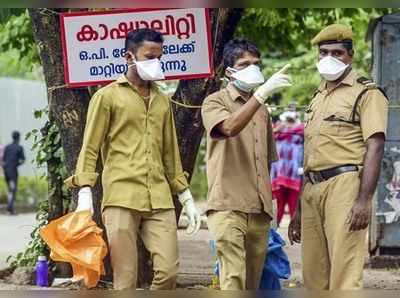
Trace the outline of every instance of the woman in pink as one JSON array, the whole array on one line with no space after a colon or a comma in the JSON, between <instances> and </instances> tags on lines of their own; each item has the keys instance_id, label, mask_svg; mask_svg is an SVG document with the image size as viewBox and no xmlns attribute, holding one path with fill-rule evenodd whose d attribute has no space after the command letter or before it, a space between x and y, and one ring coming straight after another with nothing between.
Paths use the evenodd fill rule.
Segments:
<instances>
[{"instance_id":1,"label":"woman in pink","mask_svg":"<svg viewBox=\"0 0 400 298\"><path fill-rule=\"evenodd\" d=\"M288 205L291 218L293 218L296 208L298 198L301 190L302 178L299 174L299 168L302 168L303 158L304 126L297 118L297 112L287 111L280 116L281 121L277 123L274 128L274 134L276 142L279 159L278 161L273 163L271 169L272 189L274 198L277 200L277 224L279 225L284 214L285 206Z\"/></svg>"}]
</instances>

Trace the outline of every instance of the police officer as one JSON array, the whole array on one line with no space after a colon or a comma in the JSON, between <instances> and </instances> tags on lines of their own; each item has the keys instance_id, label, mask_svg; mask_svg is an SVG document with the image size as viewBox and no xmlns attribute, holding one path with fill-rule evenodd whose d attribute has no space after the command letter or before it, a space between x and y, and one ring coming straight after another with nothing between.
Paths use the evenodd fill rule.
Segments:
<instances>
[{"instance_id":1,"label":"police officer","mask_svg":"<svg viewBox=\"0 0 400 298\"><path fill-rule=\"evenodd\" d=\"M18 181L18 167L24 163L25 159L23 147L19 144L20 140L20 133L17 131L13 131L12 136L13 142L5 147L2 159L3 159L3 167L5 179L8 187L8 199L7 210L12 216L14 213L14 204L16 197Z\"/></svg>"},{"instance_id":2,"label":"police officer","mask_svg":"<svg viewBox=\"0 0 400 298\"><path fill-rule=\"evenodd\" d=\"M366 234L371 215L372 198L377 184L383 152L387 122L388 101L384 94L372 81L362 77L351 67L354 54L351 28L340 24L333 24L324 29L312 39L312 44L318 46L319 52L318 70L323 79L315 93L306 112L304 169L306 178L301 199L297 214L289 225L289 238L291 242L302 243L303 276L305 285L308 289L330 290L339 289L362 289L362 279Z\"/></svg>"}]
</instances>

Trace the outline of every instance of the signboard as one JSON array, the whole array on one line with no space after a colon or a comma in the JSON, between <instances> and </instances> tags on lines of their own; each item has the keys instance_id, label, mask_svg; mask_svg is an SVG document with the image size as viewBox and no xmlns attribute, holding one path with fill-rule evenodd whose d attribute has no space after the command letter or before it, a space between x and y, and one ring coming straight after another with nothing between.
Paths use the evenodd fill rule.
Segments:
<instances>
[{"instance_id":1,"label":"signboard","mask_svg":"<svg viewBox=\"0 0 400 298\"><path fill-rule=\"evenodd\" d=\"M133 30L141 28L150 28L162 33L164 38L163 53L161 60L162 67L167 79L188 79L208 77L213 74L212 65L212 56L210 22L208 8L185 8L183 9L134 9L114 10L98 12L90 12L68 13L61 14L61 34L64 58L65 80L67 85L74 87L105 84L116 79L127 70L124 45L126 34Z\"/></svg>"}]
</instances>

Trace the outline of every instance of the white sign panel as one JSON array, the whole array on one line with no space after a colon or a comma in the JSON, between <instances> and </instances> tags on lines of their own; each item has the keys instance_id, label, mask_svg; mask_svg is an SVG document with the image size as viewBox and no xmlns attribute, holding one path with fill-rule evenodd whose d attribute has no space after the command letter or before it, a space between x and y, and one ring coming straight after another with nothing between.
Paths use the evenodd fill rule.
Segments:
<instances>
[{"instance_id":1,"label":"white sign panel","mask_svg":"<svg viewBox=\"0 0 400 298\"><path fill-rule=\"evenodd\" d=\"M187 79L207 77L213 75L210 25L208 9L202 8L189 8L185 9L130 9L93 12L66 13L61 15L61 30L64 59L65 79L67 85L74 87L104 84L116 79L128 69L124 57L125 51L124 46L125 38L128 32L141 28L150 28L162 33L164 37L163 54L161 62L166 79Z\"/></svg>"}]
</instances>

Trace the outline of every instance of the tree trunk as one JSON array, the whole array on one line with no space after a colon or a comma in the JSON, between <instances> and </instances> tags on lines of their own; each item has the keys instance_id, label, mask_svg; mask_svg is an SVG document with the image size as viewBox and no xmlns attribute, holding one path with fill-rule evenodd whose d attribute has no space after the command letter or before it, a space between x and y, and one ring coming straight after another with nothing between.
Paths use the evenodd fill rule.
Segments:
<instances>
[{"instance_id":1,"label":"tree trunk","mask_svg":"<svg viewBox=\"0 0 400 298\"><path fill-rule=\"evenodd\" d=\"M49 118L50 122L55 123L59 129L62 144L64 152L67 171L71 174L73 173L82 143L87 111L90 98L90 94L88 88L74 89L65 87L64 76L63 55L61 42L59 16L55 14L50 14L42 9L29 9L29 13L32 21L35 39L39 47L41 61L44 72L45 80L48 91ZM63 210L63 205L60 187L60 178L49 171L48 176L50 186L57 186L55 190L49 193L49 220L54 219L63 215L67 210ZM102 193L100 182L100 177L97 184L93 189L94 205L94 220L102 227L100 210ZM77 198L77 190L72 190L73 196L72 209L76 206ZM110 270L110 265L106 263L106 270L109 276ZM101 171L100 162L97 169Z\"/></svg>"},{"instance_id":2,"label":"tree trunk","mask_svg":"<svg viewBox=\"0 0 400 298\"><path fill-rule=\"evenodd\" d=\"M42 9L29 9L29 13L32 20L34 35L40 50L40 55L44 72L46 84L48 88L49 114L50 121L55 122L59 129L68 173L73 174L82 143L87 111L90 98L89 88L66 88L64 80L64 71L60 33L60 26L58 14L50 13ZM215 74L214 78L193 80L181 80L173 98L177 101L196 106L201 104L207 95L218 90L220 85L222 52L224 44L232 37L242 13L242 9L213 9L211 13L213 33L213 51ZM184 170L192 175L197 153L203 133L200 109L188 109L175 106L174 111L182 161ZM150 283L152 276L151 264L149 260L149 255L142 243L139 243L139 286L146 286ZM102 193L99 176L98 182L93 190L95 214L94 218L97 223L102 226L100 209ZM63 215L62 202L57 191L49 198L51 218L55 218ZM177 209L177 219L179 218L181 206L175 201ZM77 195L76 189L73 193L73 201L76 205ZM107 274L110 275L111 269L108 261L106 267ZM48 173L51 179L56 179L52 173ZM101 165L98 163L98 172L101 172Z\"/></svg>"}]
</instances>

